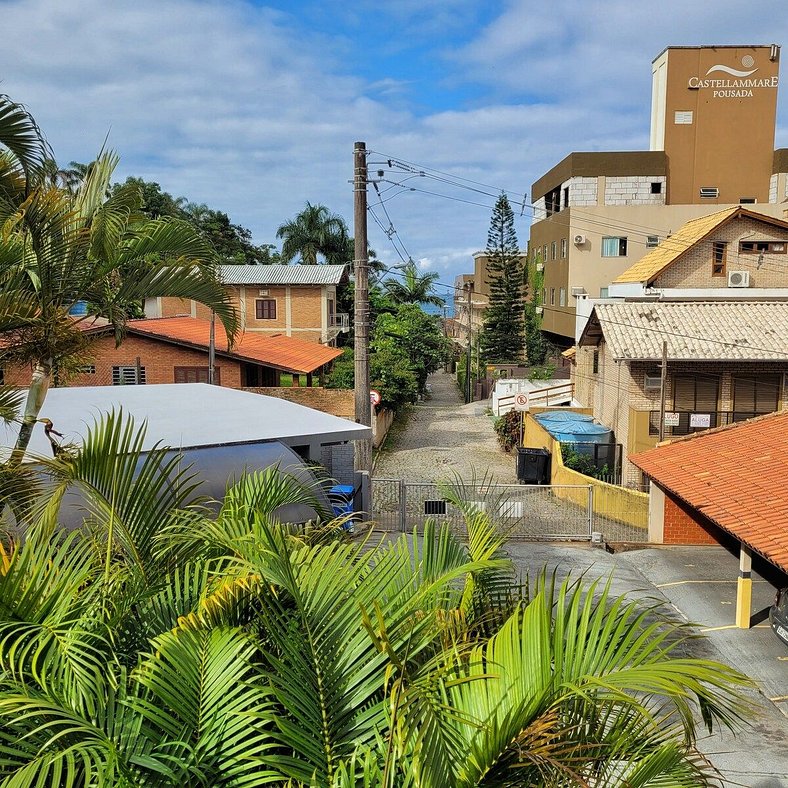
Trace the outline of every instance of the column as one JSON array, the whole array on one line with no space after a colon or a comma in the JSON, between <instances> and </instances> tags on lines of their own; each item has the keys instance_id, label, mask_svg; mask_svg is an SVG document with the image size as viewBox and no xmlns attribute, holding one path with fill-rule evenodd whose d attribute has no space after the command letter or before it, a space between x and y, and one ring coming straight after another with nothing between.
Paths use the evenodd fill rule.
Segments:
<instances>
[{"instance_id":1,"label":"column","mask_svg":"<svg viewBox=\"0 0 788 788\"><path fill-rule=\"evenodd\" d=\"M749 629L751 625L751 611L752 581L751 576L752 554L750 550L742 543L740 543L740 558L739 575L737 581L736 626L739 628Z\"/></svg>"}]
</instances>

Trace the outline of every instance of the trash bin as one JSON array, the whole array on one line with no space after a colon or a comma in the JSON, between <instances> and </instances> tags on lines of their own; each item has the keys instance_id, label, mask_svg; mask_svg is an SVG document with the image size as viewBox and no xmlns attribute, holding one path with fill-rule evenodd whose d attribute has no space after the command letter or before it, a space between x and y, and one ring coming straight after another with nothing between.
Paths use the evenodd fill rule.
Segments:
<instances>
[{"instance_id":1,"label":"trash bin","mask_svg":"<svg viewBox=\"0 0 788 788\"><path fill-rule=\"evenodd\" d=\"M550 480L550 465L551 455L549 451L545 449L525 447L517 447L517 478L519 483L526 484L548 484Z\"/></svg>"},{"instance_id":2,"label":"trash bin","mask_svg":"<svg viewBox=\"0 0 788 788\"><path fill-rule=\"evenodd\" d=\"M334 516L338 517L354 513L353 504L355 492L353 485L336 485L331 487L328 493L328 498L333 510ZM345 527L350 528L350 520Z\"/></svg>"}]
</instances>

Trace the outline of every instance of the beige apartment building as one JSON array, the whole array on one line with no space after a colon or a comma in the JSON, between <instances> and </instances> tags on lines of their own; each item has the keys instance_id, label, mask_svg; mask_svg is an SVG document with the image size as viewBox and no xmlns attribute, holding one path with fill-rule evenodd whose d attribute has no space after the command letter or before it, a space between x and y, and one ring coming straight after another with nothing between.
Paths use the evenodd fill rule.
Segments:
<instances>
[{"instance_id":1,"label":"beige apartment building","mask_svg":"<svg viewBox=\"0 0 788 788\"><path fill-rule=\"evenodd\" d=\"M669 47L655 59L652 68L652 103L650 151L571 153L532 185L534 216L528 249L533 263L544 267L543 328L558 343L570 344L578 335L577 299L608 297L610 283L690 220L739 204L756 205L759 212L782 219L788 206L788 149L774 149L780 47L774 46L742 46Z\"/></svg>"},{"instance_id":2,"label":"beige apartment building","mask_svg":"<svg viewBox=\"0 0 788 788\"><path fill-rule=\"evenodd\" d=\"M225 265L219 267L219 273L238 312L241 331L266 335L283 335L328 345L335 345L338 334L349 331L349 315L336 310L338 286L349 278L346 265ZM160 318L186 316L204 319L210 319L210 311L198 302L172 298L152 298L145 301L145 315L149 318Z\"/></svg>"}]
</instances>

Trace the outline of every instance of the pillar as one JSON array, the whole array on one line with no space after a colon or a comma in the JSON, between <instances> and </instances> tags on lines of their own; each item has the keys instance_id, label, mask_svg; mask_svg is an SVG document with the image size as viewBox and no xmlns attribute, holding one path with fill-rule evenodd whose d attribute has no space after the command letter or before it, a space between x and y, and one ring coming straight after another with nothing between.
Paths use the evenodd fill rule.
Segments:
<instances>
[{"instance_id":1,"label":"pillar","mask_svg":"<svg viewBox=\"0 0 788 788\"><path fill-rule=\"evenodd\" d=\"M751 576L752 554L750 550L742 543L740 543L740 558L739 575L737 581L736 626L739 628L749 629L751 625L751 612L752 580Z\"/></svg>"}]
</instances>

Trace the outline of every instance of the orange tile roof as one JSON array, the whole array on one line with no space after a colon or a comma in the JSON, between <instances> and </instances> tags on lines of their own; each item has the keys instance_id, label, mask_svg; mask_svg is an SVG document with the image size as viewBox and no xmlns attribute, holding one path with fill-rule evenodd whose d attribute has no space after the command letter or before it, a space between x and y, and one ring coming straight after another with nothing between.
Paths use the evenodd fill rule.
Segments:
<instances>
[{"instance_id":1,"label":"orange tile roof","mask_svg":"<svg viewBox=\"0 0 788 788\"><path fill-rule=\"evenodd\" d=\"M658 484L784 570L788 572L788 410L688 436L631 457L631 461Z\"/></svg>"},{"instance_id":2,"label":"orange tile roof","mask_svg":"<svg viewBox=\"0 0 788 788\"><path fill-rule=\"evenodd\" d=\"M234 346L228 351L226 333L218 320L215 327L216 354L236 358L295 373L310 373L340 356L342 351L336 348L283 335L272 336L249 332L239 335ZM131 321L128 325L129 332L202 349L209 349L210 321L188 317L172 317Z\"/></svg>"}]
</instances>

